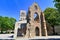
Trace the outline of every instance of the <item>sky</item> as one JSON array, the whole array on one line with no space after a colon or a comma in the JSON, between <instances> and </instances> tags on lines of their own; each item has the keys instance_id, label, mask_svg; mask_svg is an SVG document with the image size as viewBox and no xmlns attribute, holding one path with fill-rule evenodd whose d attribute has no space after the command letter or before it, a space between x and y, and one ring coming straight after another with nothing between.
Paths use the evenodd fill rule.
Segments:
<instances>
[{"instance_id":1,"label":"sky","mask_svg":"<svg viewBox=\"0 0 60 40\"><path fill-rule=\"evenodd\" d=\"M20 10L25 10L27 13L29 6L30 6L35 2L38 4L42 11L43 11L48 7L53 7L54 9L54 5L53 0L0 0L0 16L6 16L15 18L17 21L19 20Z\"/></svg>"}]
</instances>

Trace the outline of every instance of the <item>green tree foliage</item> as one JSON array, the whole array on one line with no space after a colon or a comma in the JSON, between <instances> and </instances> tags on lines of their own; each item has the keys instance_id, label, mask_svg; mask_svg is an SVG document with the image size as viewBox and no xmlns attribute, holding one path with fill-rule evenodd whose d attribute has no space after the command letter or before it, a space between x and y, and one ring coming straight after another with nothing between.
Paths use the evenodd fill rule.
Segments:
<instances>
[{"instance_id":1,"label":"green tree foliage","mask_svg":"<svg viewBox=\"0 0 60 40\"><path fill-rule=\"evenodd\" d=\"M2 16L0 16L0 29L1 31L2 20Z\"/></svg>"},{"instance_id":2,"label":"green tree foliage","mask_svg":"<svg viewBox=\"0 0 60 40\"><path fill-rule=\"evenodd\" d=\"M56 25L60 25L60 15L56 9L54 8L46 8L44 12L45 16L46 19L49 24L50 22L51 27L52 25L53 30L53 34L55 34L55 31L54 26Z\"/></svg>"},{"instance_id":3,"label":"green tree foliage","mask_svg":"<svg viewBox=\"0 0 60 40\"><path fill-rule=\"evenodd\" d=\"M11 30L15 29L14 28L14 24L15 26L16 19L7 17L4 17L0 16L0 29L2 34L2 31Z\"/></svg>"},{"instance_id":4,"label":"green tree foliage","mask_svg":"<svg viewBox=\"0 0 60 40\"><path fill-rule=\"evenodd\" d=\"M55 5L54 5L58 10L60 14L60 0L54 0Z\"/></svg>"}]
</instances>

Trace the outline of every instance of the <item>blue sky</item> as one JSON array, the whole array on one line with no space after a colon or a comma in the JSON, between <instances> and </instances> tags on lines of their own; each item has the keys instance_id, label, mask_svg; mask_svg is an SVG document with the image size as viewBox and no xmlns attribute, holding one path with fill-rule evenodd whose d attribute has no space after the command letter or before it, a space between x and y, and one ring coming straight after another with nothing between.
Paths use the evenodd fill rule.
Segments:
<instances>
[{"instance_id":1,"label":"blue sky","mask_svg":"<svg viewBox=\"0 0 60 40\"><path fill-rule=\"evenodd\" d=\"M19 14L20 10L26 10L27 11L29 6L30 6L35 2L38 4L42 11L43 11L48 7L54 7L54 5L53 0L0 0L0 16L6 16L16 18L16 20L19 20L19 16L20 12Z\"/></svg>"}]
</instances>

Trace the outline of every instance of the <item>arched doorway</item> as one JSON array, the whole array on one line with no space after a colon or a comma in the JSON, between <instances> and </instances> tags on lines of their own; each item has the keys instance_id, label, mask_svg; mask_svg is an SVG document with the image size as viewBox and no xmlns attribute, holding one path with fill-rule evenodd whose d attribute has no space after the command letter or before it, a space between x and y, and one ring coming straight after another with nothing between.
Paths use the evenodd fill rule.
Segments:
<instances>
[{"instance_id":1,"label":"arched doorway","mask_svg":"<svg viewBox=\"0 0 60 40\"><path fill-rule=\"evenodd\" d=\"M39 36L39 28L37 26L35 30L35 35L38 36Z\"/></svg>"}]
</instances>

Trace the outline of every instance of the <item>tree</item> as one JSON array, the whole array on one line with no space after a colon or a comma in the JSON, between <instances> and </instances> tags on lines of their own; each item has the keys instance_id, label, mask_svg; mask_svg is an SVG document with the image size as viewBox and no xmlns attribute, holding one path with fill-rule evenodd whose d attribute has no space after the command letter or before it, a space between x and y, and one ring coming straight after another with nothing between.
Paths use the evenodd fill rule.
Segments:
<instances>
[{"instance_id":1,"label":"tree","mask_svg":"<svg viewBox=\"0 0 60 40\"><path fill-rule=\"evenodd\" d=\"M2 23L2 16L0 16L0 31L1 29L2 25L1 27Z\"/></svg>"},{"instance_id":2,"label":"tree","mask_svg":"<svg viewBox=\"0 0 60 40\"><path fill-rule=\"evenodd\" d=\"M13 30L15 25L16 19L12 18L10 18L10 22L12 30Z\"/></svg>"},{"instance_id":3,"label":"tree","mask_svg":"<svg viewBox=\"0 0 60 40\"><path fill-rule=\"evenodd\" d=\"M55 5L54 5L58 10L60 14L60 0L54 0Z\"/></svg>"},{"instance_id":4,"label":"tree","mask_svg":"<svg viewBox=\"0 0 60 40\"><path fill-rule=\"evenodd\" d=\"M0 29L2 34L3 31L12 30L14 29L14 24L15 26L16 19L7 17L4 17L0 16Z\"/></svg>"},{"instance_id":5,"label":"tree","mask_svg":"<svg viewBox=\"0 0 60 40\"><path fill-rule=\"evenodd\" d=\"M44 11L45 17L47 22L50 23L51 27L52 25L53 30L53 34L55 34L55 30L54 26L57 25L59 25L60 23L60 16L58 12L55 8L46 8Z\"/></svg>"}]
</instances>

